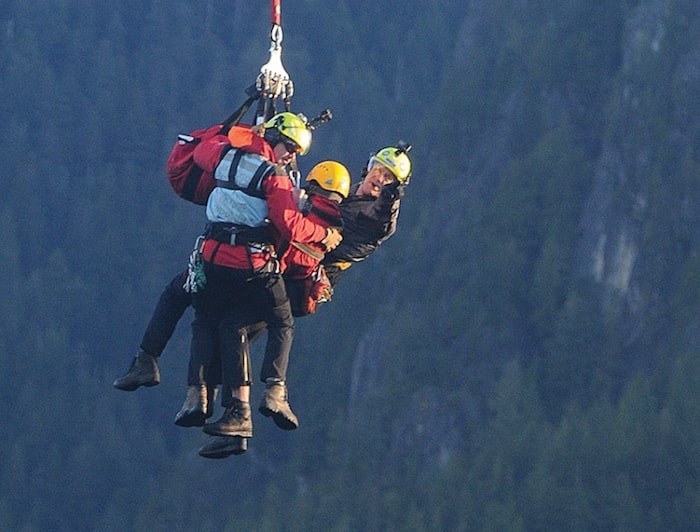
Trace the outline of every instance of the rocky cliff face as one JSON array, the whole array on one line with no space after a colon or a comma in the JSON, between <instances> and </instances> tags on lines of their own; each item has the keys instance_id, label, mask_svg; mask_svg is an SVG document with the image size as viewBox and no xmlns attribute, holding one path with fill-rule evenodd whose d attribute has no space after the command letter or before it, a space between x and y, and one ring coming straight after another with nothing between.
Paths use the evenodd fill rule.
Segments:
<instances>
[{"instance_id":1,"label":"rocky cliff face","mask_svg":"<svg viewBox=\"0 0 700 532\"><path fill-rule=\"evenodd\" d=\"M609 45L620 49L597 52L599 56L619 56L619 63L591 87L565 72L558 72L559 79L542 81L545 76L536 73L525 50L539 33L556 32L550 28L566 27L567 21L556 18L564 12L538 15L532 2L513 2L505 18L485 2L471 1L457 39L454 58L455 70L470 71L490 40L517 40L521 53L500 88L488 87L491 97L501 91L498 110L466 149L460 161L463 171L456 179L467 206L489 202L488 193L496 187L509 163L521 156L512 149L520 143L534 91L543 130L553 130L565 122L572 123L593 167L589 188L581 198L579 232L574 268L579 278L591 279L601 288L603 310L612 317L628 316L628 334L630 341L663 310L680 281L677 268L694 255L698 242L698 201L697 152L700 147L698 109L700 102L700 43L697 37L698 7L691 2L671 2L667 0L648 0L620 8L621 29L618 39ZM602 121L594 122L585 119L592 103L604 109ZM515 37L515 28L534 23L540 25L529 35ZM550 40L551 57L542 62L556 64L557 38ZM571 72L582 65L574 58L567 58ZM501 51L482 66L501 60L505 53ZM576 54L595 54L582 46ZM599 90L594 102L589 95Z\"/></svg>"},{"instance_id":2,"label":"rocky cliff face","mask_svg":"<svg viewBox=\"0 0 700 532\"><path fill-rule=\"evenodd\" d=\"M621 45L623 61L609 100L609 120L601 154L596 164L593 188L587 198L581 222L581 236L578 254L578 267L581 275L592 277L604 290L603 304L607 312L624 312L630 316L628 335L632 341L653 321L662 317L684 274L676 269L697 253L698 199L697 175L690 169L697 157L699 123L696 108L700 100L700 45L689 30L697 23L696 9L663 0L651 0L639 3L626 19Z\"/></svg>"}]
</instances>

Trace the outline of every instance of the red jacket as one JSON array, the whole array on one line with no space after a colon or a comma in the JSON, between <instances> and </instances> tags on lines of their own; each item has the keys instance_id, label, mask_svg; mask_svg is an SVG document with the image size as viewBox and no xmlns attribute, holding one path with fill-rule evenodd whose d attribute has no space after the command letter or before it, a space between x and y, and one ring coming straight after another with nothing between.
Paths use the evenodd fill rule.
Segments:
<instances>
[{"instance_id":1,"label":"red jacket","mask_svg":"<svg viewBox=\"0 0 700 532\"><path fill-rule=\"evenodd\" d=\"M293 196L292 182L287 175L273 174L263 180L262 185L268 206L268 214L272 225L282 240L300 242L306 244L318 244L326 237L326 227L305 218L298 208ZM248 246L224 244L212 239L207 239L204 244L202 253L204 260L229 268L250 270L263 267L270 258L270 253L250 253ZM239 125L232 128L232 135L231 147L258 154L275 164L276 160L272 147L248 126ZM219 145L210 147L212 149L220 149ZM208 146L201 146L201 150L206 150Z\"/></svg>"},{"instance_id":2,"label":"red jacket","mask_svg":"<svg viewBox=\"0 0 700 532\"><path fill-rule=\"evenodd\" d=\"M293 279L303 279L310 276L323 258L326 251L325 247L320 243L302 244L298 247L293 243L284 242L279 244L281 249L287 247L281 259L282 266L286 278ZM341 212L337 202L318 194L311 194L308 198L310 208L305 218L326 228L332 226L338 228L342 226Z\"/></svg>"}]
</instances>

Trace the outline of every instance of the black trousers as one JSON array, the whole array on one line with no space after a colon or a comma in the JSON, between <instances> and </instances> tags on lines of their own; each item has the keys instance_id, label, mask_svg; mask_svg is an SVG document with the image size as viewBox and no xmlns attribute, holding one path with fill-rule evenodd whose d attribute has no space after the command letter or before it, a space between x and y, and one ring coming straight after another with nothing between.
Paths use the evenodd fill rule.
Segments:
<instances>
[{"instance_id":1,"label":"black trousers","mask_svg":"<svg viewBox=\"0 0 700 532\"><path fill-rule=\"evenodd\" d=\"M261 381L270 378L285 380L294 333L294 320L282 276L275 273L252 274L251 271L228 268L205 262L206 287L194 295L195 319L193 323L191 356L188 371L188 385L212 384L213 372L210 368L218 355L221 361L222 405L230 406L233 389L250 384L250 364L248 342L248 327L263 322L267 324L267 340L261 374Z\"/></svg>"},{"instance_id":2,"label":"black trousers","mask_svg":"<svg viewBox=\"0 0 700 532\"><path fill-rule=\"evenodd\" d=\"M191 295L183 289L187 274L186 270L177 274L164 289L160 297L145 331L140 345L141 349L155 357L159 357L172 336L176 326L187 308L191 305L192 299Z\"/></svg>"},{"instance_id":3,"label":"black trousers","mask_svg":"<svg viewBox=\"0 0 700 532\"><path fill-rule=\"evenodd\" d=\"M162 292L144 333L140 346L146 352L156 357L160 356L172 336L176 326L186 310L192 303L192 295L183 289L186 278L186 270L175 275ZM212 367L204 369L189 361L191 366L188 371L188 383L196 384L205 380L210 384L221 384L221 374L219 358L219 352L228 353L235 357L249 356L249 346L264 334L267 324L263 321L256 321L255 316L251 316L240 336L241 341L232 348L236 351L228 351L226 346L219 346L216 331L217 326L210 320L203 319L194 321L192 326L198 330L197 334L193 334L193 342L214 342L207 346L196 347L197 351L204 350L215 351ZM268 378L280 378L279 374L286 374L287 361L270 358L266 355L263 361L260 378L263 383ZM246 366L250 369L250 361Z\"/></svg>"}]
</instances>

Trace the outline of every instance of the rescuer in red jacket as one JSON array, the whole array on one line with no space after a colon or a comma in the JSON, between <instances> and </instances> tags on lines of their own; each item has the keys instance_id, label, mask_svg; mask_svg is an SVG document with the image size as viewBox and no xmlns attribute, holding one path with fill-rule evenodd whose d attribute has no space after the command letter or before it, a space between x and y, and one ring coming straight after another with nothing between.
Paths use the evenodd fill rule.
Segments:
<instances>
[{"instance_id":1,"label":"rescuer in red jacket","mask_svg":"<svg viewBox=\"0 0 700 532\"><path fill-rule=\"evenodd\" d=\"M215 172L216 187L209 196L206 211L208 222L216 229L207 234L200 248L207 284L194 294L195 318L192 331L192 357L197 368L208 368L216 349L222 354L232 353L239 342L239 326L252 316L258 316L267 323L267 340L265 358L277 361L270 365L271 377L284 384L293 337L294 322L282 275L282 268L274 243L279 239L313 245L321 245L327 251L334 249L343 238L337 229L317 224L305 218L298 208L293 192L293 183L283 169L297 154L304 155L311 145L311 132L302 118L286 111L275 116L265 123L261 137L252 127L234 126L229 133L230 148L224 151ZM228 386L222 387L222 404L225 408L223 416L216 422L217 434L252 437L252 420L249 400L250 382L235 384L245 372L234 369L234 374L227 373L227 366L222 366L222 379ZM274 236L269 241L236 243L236 231L269 226ZM204 371L188 375L188 385L207 385ZM217 236L223 231L229 236L228 240Z\"/></svg>"}]
</instances>

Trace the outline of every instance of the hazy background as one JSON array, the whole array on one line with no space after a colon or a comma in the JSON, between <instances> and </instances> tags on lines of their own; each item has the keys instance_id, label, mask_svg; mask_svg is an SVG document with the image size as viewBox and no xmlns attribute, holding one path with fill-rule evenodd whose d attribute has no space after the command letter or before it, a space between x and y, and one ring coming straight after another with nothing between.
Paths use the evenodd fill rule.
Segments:
<instances>
[{"instance_id":1,"label":"hazy background","mask_svg":"<svg viewBox=\"0 0 700 532\"><path fill-rule=\"evenodd\" d=\"M282 2L284 63L296 85L293 110L313 116L329 106L335 119L318 130L310 153L300 160L302 171L329 157L346 163L356 179L371 152L402 139L413 143L414 176L403 203L398 233L365 263L354 266L337 285L334 301L298 323L289 377L291 403L300 418L300 430L284 433L255 412L255 435L246 454L214 462L196 456L205 434L172 424L184 397L192 313L188 311L161 360L162 384L128 394L112 389L111 382L126 370L162 288L182 266L204 221L203 209L177 198L165 180L164 163L177 134L218 122L238 106L269 54L269 1L0 1L0 376L0 528L14 530L690 530L700 521L699 275L700 257L700 8L696 0L539 0L344 1L296 0Z\"/></svg>"}]
</instances>

